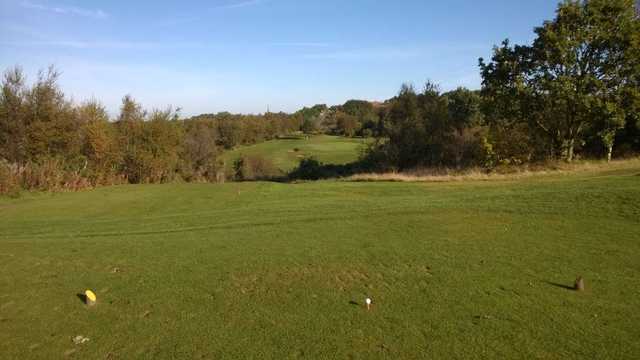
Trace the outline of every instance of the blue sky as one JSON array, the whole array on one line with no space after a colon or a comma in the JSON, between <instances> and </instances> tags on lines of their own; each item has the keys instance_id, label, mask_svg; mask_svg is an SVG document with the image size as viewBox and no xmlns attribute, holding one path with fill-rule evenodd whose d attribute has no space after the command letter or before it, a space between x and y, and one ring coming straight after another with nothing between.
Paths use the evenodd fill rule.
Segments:
<instances>
[{"instance_id":1,"label":"blue sky","mask_svg":"<svg viewBox=\"0 0 640 360\"><path fill-rule=\"evenodd\" d=\"M260 0L158 1L0 0L0 67L4 69L19 63L32 80L39 69L54 63L62 73L61 84L66 93L78 102L95 96L113 113L117 112L122 96L130 93L147 108L182 107L184 115L223 111L250 113L264 112L268 106L273 111L291 111L316 103L339 104L349 99L383 100L395 95L402 83L412 83L419 87L428 79L439 83L444 91L459 86L479 89L480 81L477 58L490 56L492 46L507 38L519 43L532 41L534 27L553 17L558 0L456 0L440 1L418 0Z\"/></svg>"}]
</instances>

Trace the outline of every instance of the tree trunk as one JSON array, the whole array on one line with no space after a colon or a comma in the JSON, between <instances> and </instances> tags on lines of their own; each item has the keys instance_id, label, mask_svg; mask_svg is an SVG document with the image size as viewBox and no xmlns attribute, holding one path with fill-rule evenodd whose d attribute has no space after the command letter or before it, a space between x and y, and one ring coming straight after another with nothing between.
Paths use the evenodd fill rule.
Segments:
<instances>
[{"instance_id":1,"label":"tree trunk","mask_svg":"<svg viewBox=\"0 0 640 360\"><path fill-rule=\"evenodd\" d=\"M612 159L613 143L612 143L607 146L607 162L609 162L610 163Z\"/></svg>"},{"instance_id":2,"label":"tree trunk","mask_svg":"<svg viewBox=\"0 0 640 360\"><path fill-rule=\"evenodd\" d=\"M568 162L572 162L574 158L574 139L571 139L569 142L567 152L567 160Z\"/></svg>"}]
</instances>

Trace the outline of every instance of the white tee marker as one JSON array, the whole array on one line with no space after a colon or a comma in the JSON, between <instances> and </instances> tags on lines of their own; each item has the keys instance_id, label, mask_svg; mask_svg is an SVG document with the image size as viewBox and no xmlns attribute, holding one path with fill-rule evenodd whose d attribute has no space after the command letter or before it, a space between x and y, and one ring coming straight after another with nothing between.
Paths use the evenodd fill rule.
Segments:
<instances>
[{"instance_id":1,"label":"white tee marker","mask_svg":"<svg viewBox=\"0 0 640 360\"><path fill-rule=\"evenodd\" d=\"M373 301L369 298L366 298L365 302L366 304L367 310L370 310L372 302Z\"/></svg>"}]
</instances>

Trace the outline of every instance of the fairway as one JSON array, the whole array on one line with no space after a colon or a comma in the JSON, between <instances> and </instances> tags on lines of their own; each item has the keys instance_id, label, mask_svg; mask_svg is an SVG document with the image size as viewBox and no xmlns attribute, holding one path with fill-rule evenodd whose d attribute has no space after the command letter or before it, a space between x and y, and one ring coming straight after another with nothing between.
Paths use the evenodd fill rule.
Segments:
<instances>
[{"instance_id":1,"label":"fairway","mask_svg":"<svg viewBox=\"0 0 640 360\"><path fill-rule=\"evenodd\" d=\"M232 169L235 160L244 155L259 155L271 160L278 169L284 172L288 172L298 165L299 161L306 157L313 157L323 163L341 165L356 161L369 140L358 138L351 138L323 135L319 135L306 138L288 138L273 140L250 146L241 147L224 153L222 157L225 162L227 169Z\"/></svg>"},{"instance_id":2,"label":"fairway","mask_svg":"<svg viewBox=\"0 0 640 360\"><path fill-rule=\"evenodd\" d=\"M635 169L550 176L514 181L432 183L358 183L334 181L294 184L263 183L132 185L74 193L24 195L21 199L0 198L0 358L101 358L312 359L531 358L554 359L640 359L640 169ZM76 295L89 289L97 294L97 305L86 307ZM585 277L586 291L580 293L567 289L580 274ZM71 339L79 335L90 340L77 346ZM262 145L284 150L302 145L275 146L273 142ZM287 156L278 159L279 166L291 166ZM363 305L368 296L374 301L370 312Z\"/></svg>"}]
</instances>

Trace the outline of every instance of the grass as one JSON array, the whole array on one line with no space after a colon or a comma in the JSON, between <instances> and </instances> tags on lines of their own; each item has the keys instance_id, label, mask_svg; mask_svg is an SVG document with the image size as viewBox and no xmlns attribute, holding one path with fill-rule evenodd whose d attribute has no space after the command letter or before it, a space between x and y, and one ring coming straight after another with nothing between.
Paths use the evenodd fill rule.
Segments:
<instances>
[{"instance_id":1,"label":"grass","mask_svg":"<svg viewBox=\"0 0 640 360\"><path fill-rule=\"evenodd\" d=\"M308 139L303 138L291 138L274 140L250 146L241 147L224 153L223 158L228 169L232 169L234 161L243 155L261 155L273 161L274 165L280 170L284 172L288 172L298 165L299 161L303 158L312 156L323 163L340 165L350 163L356 161L365 145L367 140L355 138L350 138L322 135L317 136L313 136Z\"/></svg>"},{"instance_id":2,"label":"grass","mask_svg":"<svg viewBox=\"0 0 640 360\"><path fill-rule=\"evenodd\" d=\"M295 184L260 183L147 185L113 187L75 193L28 195L20 199L0 199L0 352L3 358L209 358L216 359L263 358L270 359L321 358L390 359L447 358L638 359L640 355L640 167L512 179L437 183L367 182L363 183L331 181ZM75 294L91 288L97 293L98 305L88 309ZM587 291L580 293L567 289L579 274L585 277ZM373 309L367 313L362 303L367 296L373 299ZM76 346L71 339L79 335L91 339Z\"/></svg>"}]
</instances>

